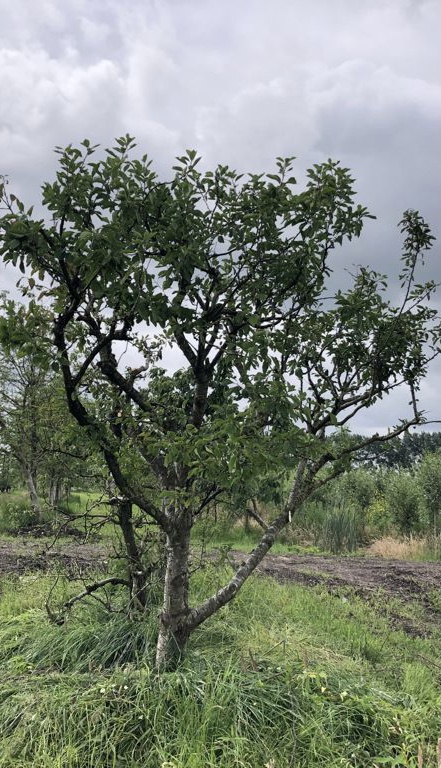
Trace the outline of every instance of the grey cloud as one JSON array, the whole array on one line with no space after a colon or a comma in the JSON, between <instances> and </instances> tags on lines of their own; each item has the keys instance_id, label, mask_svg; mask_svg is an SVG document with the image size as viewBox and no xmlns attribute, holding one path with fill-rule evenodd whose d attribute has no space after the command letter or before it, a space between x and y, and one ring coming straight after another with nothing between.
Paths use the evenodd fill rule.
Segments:
<instances>
[{"instance_id":1,"label":"grey cloud","mask_svg":"<svg viewBox=\"0 0 441 768\"><path fill-rule=\"evenodd\" d=\"M342 266L368 262L382 271L396 272L401 241L396 225L405 207L416 207L435 225L439 217L440 190L439 161L441 136L440 93L441 52L438 39L441 16L439 0L316 0L310 4L281 0L276 5L265 0L205 0L135 0L125 4L112 0L92 3L88 0L18 0L4 5L0 35L0 172L8 174L15 191L30 205L38 200L40 183L53 177L55 166L54 146L80 142L85 136L107 147L116 135L127 132L136 135L141 151L150 154L160 174L167 177L175 155L192 146L203 154L205 166L226 162L244 171L270 169L277 155L298 155L296 174L301 182L306 166L331 156L352 169L361 201L378 216L378 221L368 223L363 238L335 256L339 283L349 280ZM432 377L422 391L436 411L435 390ZM0 270L0 283L13 287L16 278ZM439 259L433 257L428 261L430 273L439 277Z\"/></svg>"}]
</instances>

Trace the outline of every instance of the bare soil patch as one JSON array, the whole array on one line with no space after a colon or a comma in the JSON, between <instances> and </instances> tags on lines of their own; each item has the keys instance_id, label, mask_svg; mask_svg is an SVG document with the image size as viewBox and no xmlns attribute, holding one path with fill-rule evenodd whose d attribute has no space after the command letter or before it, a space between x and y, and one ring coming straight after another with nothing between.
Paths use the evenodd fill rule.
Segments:
<instances>
[{"instance_id":1,"label":"bare soil patch","mask_svg":"<svg viewBox=\"0 0 441 768\"><path fill-rule=\"evenodd\" d=\"M72 578L89 572L105 569L112 554L107 546L102 544L73 541L63 541L45 542L31 538L18 538L9 540L0 540L0 576L10 574L21 575L30 571L46 571L56 568L64 568Z\"/></svg>"},{"instance_id":2,"label":"bare soil patch","mask_svg":"<svg viewBox=\"0 0 441 768\"><path fill-rule=\"evenodd\" d=\"M406 598L416 598L439 587L441 576L441 563L419 562L348 556L331 556L296 554L274 555L269 554L258 568L261 573L275 577L278 581L292 581L309 584L324 582L360 588L370 591L376 591L380 588L390 595Z\"/></svg>"}]
</instances>

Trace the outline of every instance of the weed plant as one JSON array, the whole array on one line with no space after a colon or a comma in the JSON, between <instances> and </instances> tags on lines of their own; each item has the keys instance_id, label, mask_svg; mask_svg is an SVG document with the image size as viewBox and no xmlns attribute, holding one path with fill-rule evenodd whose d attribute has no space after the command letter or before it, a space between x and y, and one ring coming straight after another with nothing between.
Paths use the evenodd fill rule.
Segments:
<instances>
[{"instance_id":1,"label":"weed plant","mask_svg":"<svg viewBox=\"0 0 441 768\"><path fill-rule=\"evenodd\" d=\"M31 509L28 494L17 492L19 493L8 493L0 494L0 533L13 533L23 528L36 524L38 521L37 513Z\"/></svg>"}]
</instances>

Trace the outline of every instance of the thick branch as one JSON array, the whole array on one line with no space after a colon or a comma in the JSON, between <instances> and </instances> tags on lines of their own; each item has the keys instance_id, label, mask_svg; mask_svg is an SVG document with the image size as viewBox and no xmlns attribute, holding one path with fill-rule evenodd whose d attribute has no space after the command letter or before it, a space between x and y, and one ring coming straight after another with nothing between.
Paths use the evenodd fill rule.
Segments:
<instances>
[{"instance_id":1,"label":"thick branch","mask_svg":"<svg viewBox=\"0 0 441 768\"><path fill-rule=\"evenodd\" d=\"M154 519L163 527L167 522L166 516L152 504L135 492L122 472L111 442L110 437L105 435L105 428L93 418L79 399L74 385L64 336L65 316L61 316L54 324L54 338L55 344L60 354L61 367L69 410L80 425L88 430L91 436L95 438L103 454L109 469L121 493Z\"/></svg>"},{"instance_id":2,"label":"thick branch","mask_svg":"<svg viewBox=\"0 0 441 768\"><path fill-rule=\"evenodd\" d=\"M357 444L341 450L337 456L329 452L325 454L312 466L311 471L315 477L319 470L325 466L329 462L337 461L352 454L356 454L360 450L373 444L386 442L399 436L408 430L410 426L414 426L421 421L413 419L404 423L395 429L385 435L376 434ZM314 484L313 491L325 485L330 481L340 476L345 471L345 467L337 469L334 473L322 479Z\"/></svg>"},{"instance_id":3,"label":"thick branch","mask_svg":"<svg viewBox=\"0 0 441 768\"><path fill-rule=\"evenodd\" d=\"M257 508L256 500L253 497L252 502L252 508L248 507L246 511L248 515L254 519L263 529L263 530L267 531L269 527L265 520L259 515Z\"/></svg>"},{"instance_id":4,"label":"thick branch","mask_svg":"<svg viewBox=\"0 0 441 768\"><path fill-rule=\"evenodd\" d=\"M306 495L303 481L306 467L306 463L303 459L299 464L293 486L289 495L287 503L283 511L271 524L267 529L258 544L236 571L233 577L227 584L206 600L198 607L191 610L186 619L186 627L191 631L232 600L237 594L247 579L259 564L272 546L277 536L280 532L291 519L291 515L303 501Z\"/></svg>"},{"instance_id":5,"label":"thick branch","mask_svg":"<svg viewBox=\"0 0 441 768\"><path fill-rule=\"evenodd\" d=\"M133 381L127 379L118 371L116 367L109 358L100 360L99 367L102 372L111 383L115 385L131 399L135 403L140 407L143 412L151 412L151 404L147 403L144 398L134 386ZM101 354L104 352L101 349Z\"/></svg>"}]
</instances>

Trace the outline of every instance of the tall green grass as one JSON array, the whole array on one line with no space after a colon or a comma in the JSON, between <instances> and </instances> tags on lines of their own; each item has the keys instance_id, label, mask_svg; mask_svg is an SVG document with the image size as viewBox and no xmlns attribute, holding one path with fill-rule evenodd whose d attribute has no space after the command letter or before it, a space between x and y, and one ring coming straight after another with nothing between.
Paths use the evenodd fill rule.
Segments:
<instances>
[{"instance_id":1,"label":"tall green grass","mask_svg":"<svg viewBox=\"0 0 441 768\"><path fill-rule=\"evenodd\" d=\"M436 630L426 637L412 637L391 628L384 598L378 595L380 611L347 591L336 597L319 588L308 589L252 578L237 599L200 628L191 640L187 657L176 672L156 676L153 666L157 607L141 622L131 623L124 614L107 614L94 602L76 608L65 627L49 625L41 607L52 582L52 576L30 576L4 581L0 605L0 768L127 768L265 768L300 768L389 765L418 768L418 749L422 750L425 766L435 765L438 702ZM193 601L199 600L223 582L227 574L211 566L197 573L193 583ZM389 615L402 616L420 626L424 618L421 607L393 602ZM61 603L79 587L60 578L51 598Z\"/></svg>"},{"instance_id":2,"label":"tall green grass","mask_svg":"<svg viewBox=\"0 0 441 768\"><path fill-rule=\"evenodd\" d=\"M148 666L116 670L110 676L65 674L54 679L28 678L18 692L15 686L4 689L0 706L7 702L7 715L4 721L9 737L0 757L0 765L22 767L70 766L150 768L164 767L197 768L276 765L285 768L289 766L373 766L376 757L396 759L395 765L416 765L418 743L430 738L426 712L418 711L409 700L372 689L364 684L343 687L328 675L294 668L268 668L264 671L245 670L232 663L221 666L213 662L196 665L194 657L177 672L157 677Z\"/></svg>"},{"instance_id":3,"label":"tall green grass","mask_svg":"<svg viewBox=\"0 0 441 768\"><path fill-rule=\"evenodd\" d=\"M359 510L349 507L336 505L329 511L324 519L318 538L318 542L322 548L335 554L339 554L343 552L353 552L359 548L364 541L364 535L363 524Z\"/></svg>"},{"instance_id":4,"label":"tall green grass","mask_svg":"<svg viewBox=\"0 0 441 768\"><path fill-rule=\"evenodd\" d=\"M14 532L20 528L36 524L38 521L38 517L35 511L31 509L28 493L20 492L4 493L0 494L0 533L10 533Z\"/></svg>"}]
</instances>

